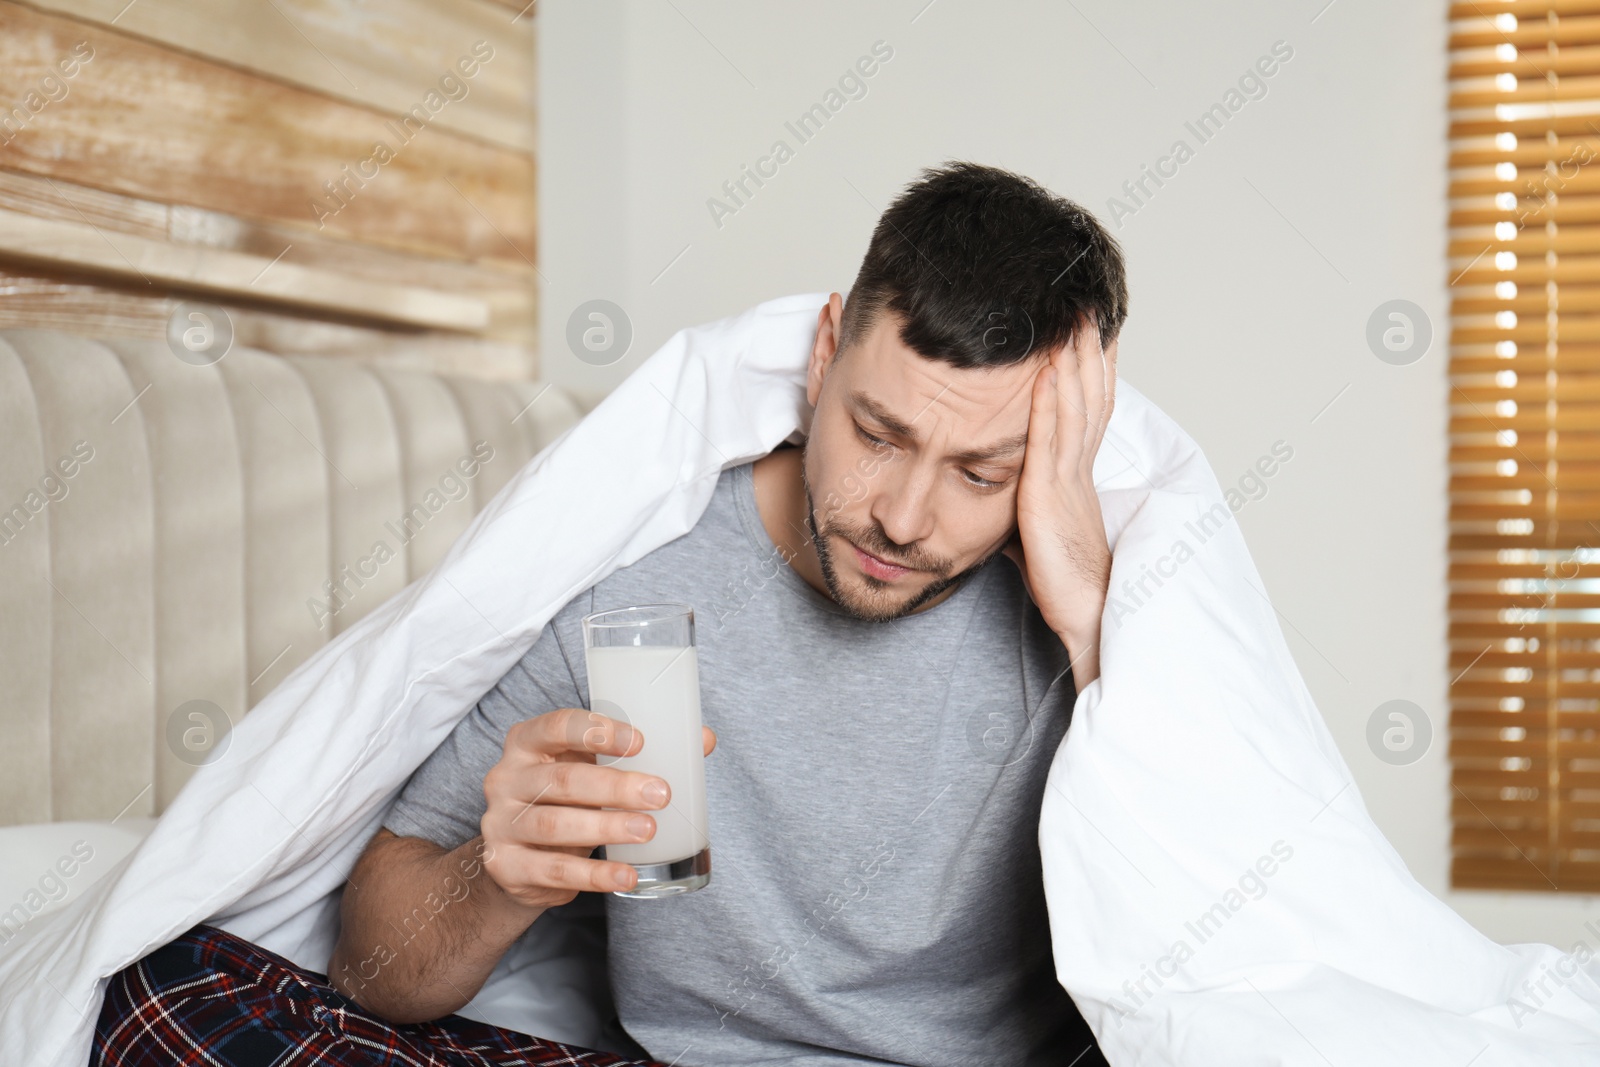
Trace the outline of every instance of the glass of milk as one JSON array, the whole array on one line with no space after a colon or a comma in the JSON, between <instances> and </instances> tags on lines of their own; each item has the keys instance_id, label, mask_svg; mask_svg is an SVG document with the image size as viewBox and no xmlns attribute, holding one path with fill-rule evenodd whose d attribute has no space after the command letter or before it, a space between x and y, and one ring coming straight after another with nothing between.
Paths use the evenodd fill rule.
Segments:
<instances>
[{"instance_id":1,"label":"glass of milk","mask_svg":"<svg viewBox=\"0 0 1600 1067\"><path fill-rule=\"evenodd\" d=\"M709 883L711 873L698 668L692 607L679 604L654 604L597 612L582 619L591 710L637 727L645 739L641 751L630 757L597 756L597 763L658 776L668 782L671 798L667 807L647 812L656 820L656 834L647 842L603 845L605 859L631 864L639 874L635 889L615 892L618 896L649 899L693 891Z\"/></svg>"}]
</instances>

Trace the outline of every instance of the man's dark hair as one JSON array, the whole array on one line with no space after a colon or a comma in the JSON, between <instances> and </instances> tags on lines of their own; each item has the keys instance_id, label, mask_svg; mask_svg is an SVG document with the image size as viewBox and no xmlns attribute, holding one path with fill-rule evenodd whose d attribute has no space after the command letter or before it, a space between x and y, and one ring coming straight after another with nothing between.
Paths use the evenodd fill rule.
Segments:
<instances>
[{"instance_id":1,"label":"man's dark hair","mask_svg":"<svg viewBox=\"0 0 1600 1067\"><path fill-rule=\"evenodd\" d=\"M883 212L843 309L839 352L866 335L886 309L899 315L901 341L919 354L963 367L998 366L1049 355L1089 318L1098 323L1104 345L1115 339L1127 315L1128 299L1121 247L1088 210L1023 176L976 163L952 161L939 168L928 168Z\"/></svg>"}]
</instances>

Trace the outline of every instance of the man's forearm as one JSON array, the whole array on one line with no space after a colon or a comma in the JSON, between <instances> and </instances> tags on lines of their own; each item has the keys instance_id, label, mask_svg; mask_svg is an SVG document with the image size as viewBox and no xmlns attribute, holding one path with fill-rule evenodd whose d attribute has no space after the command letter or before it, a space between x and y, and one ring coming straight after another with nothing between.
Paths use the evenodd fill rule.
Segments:
<instances>
[{"instance_id":1,"label":"man's forearm","mask_svg":"<svg viewBox=\"0 0 1600 1067\"><path fill-rule=\"evenodd\" d=\"M485 848L480 836L449 852L417 838L401 838L380 830L387 837L364 855L349 879L341 905L341 933L328 967L331 984L366 1008L396 1023L431 1020L460 1009L474 996L505 951L543 911L510 899L484 869Z\"/></svg>"}]
</instances>

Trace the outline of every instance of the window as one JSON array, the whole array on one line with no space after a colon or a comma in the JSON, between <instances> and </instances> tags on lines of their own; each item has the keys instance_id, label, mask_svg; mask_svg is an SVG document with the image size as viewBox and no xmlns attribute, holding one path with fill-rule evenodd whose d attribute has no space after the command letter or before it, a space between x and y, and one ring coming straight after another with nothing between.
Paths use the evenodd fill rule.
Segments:
<instances>
[{"instance_id":1,"label":"window","mask_svg":"<svg viewBox=\"0 0 1600 1067\"><path fill-rule=\"evenodd\" d=\"M1476 1L1450 7L1450 530L1449 611L1452 790L1452 884L1461 888L1600 891L1600 0Z\"/></svg>"}]
</instances>

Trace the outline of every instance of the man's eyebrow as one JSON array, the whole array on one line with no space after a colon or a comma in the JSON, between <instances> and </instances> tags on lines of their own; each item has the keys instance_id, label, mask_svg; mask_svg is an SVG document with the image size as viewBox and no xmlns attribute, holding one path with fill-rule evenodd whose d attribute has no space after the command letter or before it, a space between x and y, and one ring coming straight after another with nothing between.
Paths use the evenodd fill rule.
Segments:
<instances>
[{"instance_id":1,"label":"man's eyebrow","mask_svg":"<svg viewBox=\"0 0 1600 1067\"><path fill-rule=\"evenodd\" d=\"M852 390L848 396L852 404L889 432L908 439L914 443L919 443L920 439L911 425L898 418L869 396L858 390ZM1025 448L1028 433L1024 431L981 448L962 450L951 454L950 458L967 463L980 463L1009 457Z\"/></svg>"},{"instance_id":2,"label":"man's eyebrow","mask_svg":"<svg viewBox=\"0 0 1600 1067\"><path fill-rule=\"evenodd\" d=\"M1024 449L1027 441L1027 432L1024 431L982 448L958 451L952 454L952 458L965 463L978 463L1009 458Z\"/></svg>"}]
</instances>

